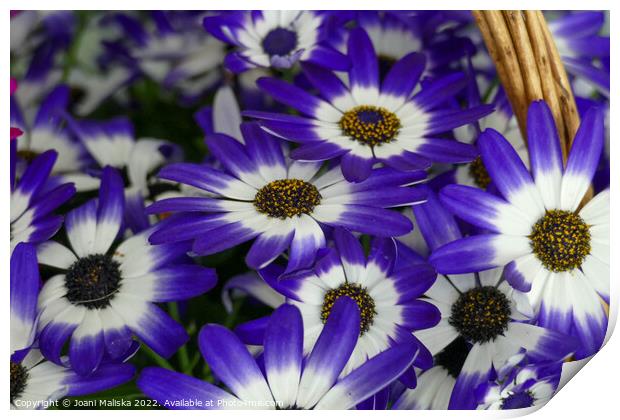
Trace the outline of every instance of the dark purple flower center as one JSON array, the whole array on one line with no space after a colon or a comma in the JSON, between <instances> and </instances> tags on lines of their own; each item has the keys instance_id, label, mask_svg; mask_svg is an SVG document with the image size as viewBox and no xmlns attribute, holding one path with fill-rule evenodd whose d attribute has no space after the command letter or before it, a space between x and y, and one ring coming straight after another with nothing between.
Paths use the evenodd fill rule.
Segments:
<instances>
[{"instance_id":1,"label":"dark purple flower center","mask_svg":"<svg viewBox=\"0 0 620 420\"><path fill-rule=\"evenodd\" d=\"M120 264L107 255L99 254L93 254L79 259L73 264L69 268L65 276L65 285L67 289L66 297L73 304L85 306L90 309L102 309L108 306L111 299L118 290L121 280Z\"/></svg>"},{"instance_id":2,"label":"dark purple flower center","mask_svg":"<svg viewBox=\"0 0 620 420\"><path fill-rule=\"evenodd\" d=\"M525 408L533 406L535 400L532 395L529 391L522 391L520 392L514 393L503 399L502 402L501 409L505 410L508 409L514 409Z\"/></svg>"},{"instance_id":3,"label":"dark purple flower center","mask_svg":"<svg viewBox=\"0 0 620 420\"><path fill-rule=\"evenodd\" d=\"M434 360L436 366L440 366L446 369L453 378L457 378L461 371L469 352L469 345L463 337L459 336L441 351L435 355Z\"/></svg>"},{"instance_id":4,"label":"dark purple flower center","mask_svg":"<svg viewBox=\"0 0 620 420\"><path fill-rule=\"evenodd\" d=\"M19 363L10 362L10 402L12 403L21 396L26 387L29 375L27 369Z\"/></svg>"},{"instance_id":5,"label":"dark purple flower center","mask_svg":"<svg viewBox=\"0 0 620 420\"><path fill-rule=\"evenodd\" d=\"M362 105L351 109L343 114L339 122L340 127L344 134L350 138L368 146L379 146L384 143L388 143L394 140L401 126L400 120L395 114L381 107Z\"/></svg>"},{"instance_id":6,"label":"dark purple flower center","mask_svg":"<svg viewBox=\"0 0 620 420\"><path fill-rule=\"evenodd\" d=\"M257 193L253 202L256 209L260 212L272 217L283 219L290 218L304 214L311 214L316 206L320 204L321 196L318 190L313 184L297 179L282 179L273 181L261 188Z\"/></svg>"},{"instance_id":7,"label":"dark purple flower center","mask_svg":"<svg viewBox=\"0 0 620 420\"><path fill-rule=\"evenodd\" d=\"M384 116L379 110L375 109L362 109L357 112L357 117L360 122L364 124L376 124L380 123L384 121Z\"/></svg>"},{"instance_id":8,"label":"dark purple flower center","mask_svg":"<svg viewBox=\"0 0 620 420\"><path fill-rule=\"evenodd\" d=\"M589 227L577 213L561 210L547 210L545 215L535 223L529 236L530 242L533 252L548 270L556 272L570 271L581 266L585 258L591 252L591 236Z\"/></svg>"},{"instance_id":9,"label":"dark purple flower center","mask_svg":"<svg viewBox=\"0 0 620 420\"><path fill-rule=\"evenodd\" d=\"M324 297L321 313L321 319L325 324L337 299L342 296L346 296L354 300L360 311L360 336L367 332L373 323L374 317L377 313L375 307L375 302L368 292L366 288L354 283L343 283L337 288L327 291Z\"/></svg>"},{"instance_id":10,"label":"dark purple flower center","mask_svg":"<svg viewBox=\"0 0 620 420\"><path fill-rule=\"evenodd\" d=\"M460 334L464 338L468 341L482 343L493 340L498 336L504 333L510 321L511 310L509 301L505 294L494 287L488 286L484 286L471 289L461 295L457 301L452 305L449 322Z\"/></svg>"},{"instance_id":11,"label":"dark purple flower center","mask_svg":"<svg viewBox=\"0 0 620 420\"><path fill-rule=\"evenodd\" d=\"M262 42L263 50L270 56L286 56L292 52L297 46L297 33L288 29L279 27L270 31L264 38Z\"/></svg>"}]
</instances>

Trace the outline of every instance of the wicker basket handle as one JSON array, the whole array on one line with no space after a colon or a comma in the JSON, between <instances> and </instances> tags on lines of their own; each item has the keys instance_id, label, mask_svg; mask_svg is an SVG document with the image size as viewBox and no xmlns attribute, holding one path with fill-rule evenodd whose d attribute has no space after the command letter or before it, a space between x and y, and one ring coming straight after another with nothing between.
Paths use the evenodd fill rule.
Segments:
<instances>
[{"instance_id":1,"label":"wicker basket handle","mask_svg":"<svg viewBox=\"0 0 620 420\"><path fill-rule=\"evenodd\" d=\"M558 129L564 160L566 159L579 124L580 120L570 83L556 46L542 11L507 11L490 10L486 11L472 11L488 50L495 64L500 81L505 90L519 124L523 139L527 142L526 129L527 111L530 103L535 100L544 99L551 109ZM589 201L592 196L591 188L583 202Z\"/></svg>"},{"instance_id":2,"label":"wicker basket handle","mask_svg":"<svg viewBox=\"0 0 620 420\"><path fill-rule=\"evenodd\" d=\"M525 139L526 118L529 105L533 100L544 99L552 110L561 139L563 152L565 156L579 123L579 119L573 94L562 62L543 15L541 11L474 11L473 13L486 45L497 68L498 75L510 101Z\"/></svg>"}]
</instances>

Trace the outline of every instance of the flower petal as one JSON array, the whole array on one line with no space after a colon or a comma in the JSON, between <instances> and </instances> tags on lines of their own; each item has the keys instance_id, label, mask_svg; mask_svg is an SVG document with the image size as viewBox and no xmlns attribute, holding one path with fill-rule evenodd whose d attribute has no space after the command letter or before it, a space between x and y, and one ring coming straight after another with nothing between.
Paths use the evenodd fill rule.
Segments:
<instances>
[{"instance_id":1,"label":"flower petal","mask_svg":"<svg viewBox=\"0 0 620 420\"><path fill-rule=\"evenodd\" d=\"M311 352L306 361L299 386L297 401L297 406L310 409L320 400L336 381L346 364L355 347L359 335L360 321L359 309L354 301L347 297L341 297L336 302L333 307L326 323Z\"/></svg>"},{"instance_id":2,"label":"flower petal","mask_svg":"<svg viewBox=\"0 0 620 420\"><path fill-rule=\"evenodd\" d=\"M208 365L219 379L242 401L273 401L271 393L263 375L252 356L238 338L230 331L220 325L210 324L202 328L199 335L199 347Z\"/></svg>"},{"instance_id":3,"label":"flower petal","mask_svg":"<svg viewBox=\"0 0 620 420\"><path fill-rule=\"evenodd\" d=\"M314 409L348 409L361 402L372 395L378 392L396 379L410 367L418 352L418 347L416 343L411 343L397 345L377 355L352 372L341 380L325 394L317 404Z\"/></svg>"},{"instance_id":4,"label":"flower petal","mask_svg":"<svg viewBox=\"0 0 620 420\"><path fill-rule=\"evenodd\" d=\"M264 349L265 370L273 398L285 407L291 407L295 404L301 375L303 351L303 324L300 312L294 305L282 305L272 313L265 336Z\"/></svg>"},{"instance_id":5,"label":"flower petal","mask_svg":"<svg viewBox=\"0 0 620 420\"><path fill-rule=\"evenodd\" d=\"M165 407L170 406L170 402L189 400L197 400L202 402L201 406L188 405L172 406L169 408L190 409L215 409L227 407L233 408L239 407L242 403L232 395L209 383L184 374L171 371L157 367L148 367L143 369L136 383L139 389L147 396L155 400L161 405Z\"/></svg>"},{"instance_id":6,"label":"flower petal","mask_svg":"<svg viewBox=\"0 0 620 420\"><path fill-rule=\"evenodd\" d=\"M556 209L560 203L560 198L563 168L562 154L557 129L551 111L544 101L534 101L528 110L527 127L528 148L530 155L530 162L535 181L545 205L546 209Z\"/></svg>"},{"instance_id":7,"label":"flower petal","mask_svg":"<svg viewBox=\"0 0 620 420\"><path fill-rule=\"evenodd\" d=\"M564 176L562 180L561 202L560 204L562 209L570 211L576 210L584 195L589 187L599 162L604 141L604 124L602 112L596 108L591 108L584 117L575 136L568 159Z\"/></svg>"}]
</instances>

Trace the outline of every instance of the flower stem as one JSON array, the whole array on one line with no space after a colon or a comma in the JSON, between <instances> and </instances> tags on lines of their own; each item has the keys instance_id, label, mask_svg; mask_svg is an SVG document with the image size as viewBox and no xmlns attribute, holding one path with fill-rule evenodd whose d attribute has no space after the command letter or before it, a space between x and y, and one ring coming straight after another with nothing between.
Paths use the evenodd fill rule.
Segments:
<instances>
[{"instance_id":1,"label":"flower stem","mask_svg":"<svg viewBox=\"0 0 620 420\"><path fill-rule=\"evenodd\" d=\"M142 349L145 353L148 356L161 367L174 371L175 370L173 366L165 359L157 354L147 346L143 346Z\"/></svg>"},{"instance_id":2,"label":"flower stem","mask_svg":"<svg viewBox=\"0 0 620 420\"><path fill-rule=\"evenodd\" d=\"M224 322L224 326L229 329L233 327L234 326L238 316L241 307L245 299L241 298L233 302L233 308L231 312L229 313Z\"/></svg>"},{"instance_id":3,"label":"flower stem","mask_svg":"<svg viewBox=\"0 0 620 420\"><path fill-rule=\"evenodd\" d=\"M186 374L191 375L192 371L192 365L190 361L186 345L183 345L178 351L178 357L182 372ZM170 314L177 322L181 322L177 302L169 302L168 306Z\"/></svg>"}]
</instances>

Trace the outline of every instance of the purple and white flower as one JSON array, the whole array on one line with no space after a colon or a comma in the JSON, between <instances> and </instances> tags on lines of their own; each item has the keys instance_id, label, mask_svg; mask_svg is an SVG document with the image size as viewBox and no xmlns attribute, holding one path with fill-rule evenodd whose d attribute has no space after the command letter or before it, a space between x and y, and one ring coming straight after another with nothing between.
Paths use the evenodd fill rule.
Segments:
<instances>
[{"instance_id":1,"label":"purple and white flower","mask_svg":"<svg viewBox=\"0 0 620 420\"><path fill-rule=\"evenodd\" d=\"M264 337L263 371L241 341L231 332L222 326L211 324L202 328L199 338L200 349L208 365L229 391L192 377L160 368L148 368L143 370L138 382L139 388L149 397L170 408L194 408L171 405L175 401L201 400L205 403L197 409L349 409L386 387L408 369L415 358L418 350L415 342L404 342L367 360L359 367L346 375L340 376L359 337L360 314L357 306L350 298L342 297L335 302L326 324L308 356L303 351L305 346L304 327L300 311L292 305L283 305L272 314Z\"/></svg>"},{"instance_id":2,"label":"purple and white flower","mask_svg":"<svg viewBox=\"0 0 620 420\"><path fill-rule=\"evenodd\" d=\"M234 73L240 73L256 67L283 69L289 69L299 61L310 62L336 70L346 70L348 63L346 57L330 47L324 44L326 19L330 17L328 13L311 11L287 11L267 10L265 11L240 11L224 13L219 15L205 17L203 23L205 30L218 39L236 47L224 60L225 67Z\"/></svg>"},{"instance_id":3,"label":"purple and white flower","mask_svg":"<svg viewBox=\"0 0 620 420\"><path fill-rule=\"evenodd\" d=\"M538 325L578 337L582 344L575 356L580 358L595 353L602 345L608 322L604 301L609 301L609 190L603 191L582 207L581 202L589 187L600 158L603 144L603 116L596 108L589 110L578 129L566 165L564 165L557 132L551 112L544 102L533 102L528 113L528 141L530 153L531 174L506 140L494 130L487 129L478 140L483 162L502 197L466 186L450 185L441 190L441 201L456 215L466 221L490 232L461 239L436 249L429 259L441 274L458 274L485 270L506 265L505 277L514 288L526 294L533 308Z\"/></svg>"},{"instance_id":4,"label":"purple and white flower","mask_svg":"<svg viewBox=\"0 0 620 420\"><path fill-rule=\"evenodd\" d=\"M179 197L159 201L146 208L149 213L178 212L162 222L150 239L154 244L193 239L193 252L199 255L214 254L257 237L245 258L251 268L263 268L289 248L287 272L309 267L313 263L317 250L325 246L325 236L322 226L343 227L356 231L381 236L401 235L411 230L411 222L398 212L385 209L421 202L424 198L416 188L404 187L423 181L426 175L422 172L401 173L388 168L377 168L365 182L350 184L342 176L338 166L322 172L320 162L306 163L286 160L280 141L261 129L257 123L245 123L241 125L245 145L227 135L215 134L205 138L210 150L225 170L221 171L206 165L183 163L169 165L160 171L159 178L193 186L217 195L217 197Z\"/></svg>"},{"instance_id":5,"label":"purple and white flower","mask_svg":"<svg viewBox=\"0 0 620 420\"><path fill-rule=\"evenodd\" d=\"M304 354L309 353L321 332L334 303L341 296L347 296L353 299L360 309L360 336L348 362L342 372L343 376L362 364L368 359L402 341L414 340L420 330L435 326L439 321L440 315L436 307L418 298L435 282L436 274L428 264L411 265L395 270L396 246L393 240L384 238L374 238L368 259L358 239L344 229L336 229L333 234L336 248L321 250L315 267L282 277L283 268L273 265L258 272L269 285L286 297L287 301L300 309L304 325ZM420 345L420 353L413 364L428 369L432 364L431 355ZM412 369L404 380L410 386L415 387L415 376Z\"/></svg>"},{"instance_id":6,"label":"purple and white flower","mask_svg":"<svg viewBox=\"0 0 620 420\"><path fill-rule=\"evenodd\" d=\"M74 396L85 395L114 387L128 381L134 376L135 370L132 365L121 363L107 363L96 373L87 377L78 376L71 368L45 361L37 348L36 336L37 328L37 297L39 293L40 281L35 248L29 244L19 244L11 256L10 297L10 409L34 409L45 408L64 396Z\"/></svg>"},{"instance_id":7,"label":"purple and white flower","mask_svg":"<svg viewBox=\"0 0 620 420\"><path fill-rule=\"evenodd\" d=\"M213 38L208 36L201 27L201 22L206 13L202 12L159 11L149 11L149 17L144 23L128 14L118 14L114 17L123 29L124 34L130 42L127 42L127 51L135 66L148 77L168 89L177 89L186 99L195 100L214 87L221 79L220 67L225 55L225 45Z\"/></svg>"},{"instance_id":8,"label":"purple and white flower","mask_svg":"<svg viewBox=\"0 0 620 420\"><path fill-rule=\"evenodd\" d=\"M96 370L105 356L114 359L123 355L132 344L133 333L162 357L169 357L189 339L184 328L154 303L184 300L205 293L216 284L215 270L195 265L177 263L185 257L188 247L185 242L151 247L148 242L150 229L131 237L117 246L113 245L121 229L124 210L123 180L113 168L106 167L103 171L99 197L68 213L65 224L71 249L51 240L38 247L39 263L62 270L61 274L55 275L45 282L38 299L40 342L41 351L46 358L61 365L61 352L65 343L69 338L68 354L71 365L80 375L88 375Z\"/></svg>"},{"instance_id":9,"label":"purple and white flower","mask_svg":"<svg viewBox=\"0 0 620 420\"><path fill-rule=\"evenodd\" d=\"M562 369L562 363L548 364L527 364L527 360L521 354L506 363L499 372L496 379L480 385L476 391L480 403L477 409L498 410L520 409L545 405L553 396L559 385Z\"/></svg>"},{"instance_id":10,"label":"purple and white flower","mask_svg":"<svg viewBox=\"0 0 620 420\"><path fill-rule=\"evenodd\" d=\"M492 112L492 106L481 106L465 110L458 110L441 107L466 85L464 74L454 73L434 80L416 94L412 94L425 68L425 56L419 53L410 53L395 63L381 82L379 72L379 63L370 38L362 28L351 30L348 40L348 54L351 64L346 85L334 73L310 63L302 64L303 73L320 94L316 96L296 86L275 78L258 79L258 86L278 101L298 110L303 116L252 111L243 114L261 119L261 125L267 130L285 139L302 144L291 152L291 158L302 161L320 162L339 157L343 174L349 182L359 182L369 178L373 165L378 162L401 171L427 169L433 162L460 163L472 161L478 154L473 146L442 138L440 134L474 121Z\"/></svg>"},{"instance_id":11,"label":"purple and white flower","mask_svg":"<svg viewBox=\"0 0 620 420\"><path fill-rule=\"evenodd\" d=\"M82 172L90 162L87 151L80 142L73 138L68 130L63 126L64 118L69 101L69 88L63 84L54 88L42 101L34 115L28 115L19 105L15 97L11 97L11 126L23 130L23 135L17 140L17 173L21 174L25 165L35 157L49 150L55 150L58 155L52 173L61 178L61 182L74 182L78 191L96 188L97 182ZM20 82L20 88L17 92L21 90L23 86Z\"/></svg>"},{"instance_id":12,"label":"purple and white flower","mask_svg":"<svg viewBox=\"0 0 620 420\"><path fill-rule=\"evenodd\" d=\"M425 293L427 302L437 307L441 313L441 320L435 327L417 332L416 335L435 357L435 367L422 375L427 386L405 392L396 406L403 408L475 409L476 405L474 390L477 385L488 380L496 369L500 369L511 357L523 351L533 360L557 362L571 355L577 349L577 342L569 336L530 323L533 312L525 295L511 287L503 277L503 267L493 269L461 274L439 275L432 287ZM430 250L433 251L462 237L454 216L444 209L435 194L429 191L427 202L414 208L416 220Z\"/></svg>"},{"instance_id":13,"label":"purple and white flower","mask_svg":"<svg viewBox=\"0 0 620 420\"><path fill-rule=\"evenodd\" d=\"M139 232L149 227L152 221L148 219L144 212L145 205L153 199L155 194L168 189L172 189L172 186L160 185L157 179L153 176L155 171L166 163L180 160L183 152L179 146L166 140L151 138L145 138L135 139L133 124L126 117L119 117L107 121L77 120L69 119L71 127L95 162L92 166L85 170L86 174L97 185L103 168L107 166L115 168L123 173L125 180L125 194L126 198L125 211L125 219L128 228L135 232Z\"/></svg>"},{"instance_id":14,"label":"purple and white flower","mask_svg":"<svg viewBox=\"0 0 620 420\"><path fill-rule=\"evenodd\" d=\"M386 69L405 56L413 52L424 52L423 35L419 24L407 16L399 16L398 12L384 11L364 11L356 11L353 17L359 26L365 30L369 37L380 61L380 68L383 64ZM349 31L344 22L339 23L330 37L330 42L340 51L345 54L347 50L347 39Z\"/></svg>"},{"instance_id":15,"label":"purple and white flower","mask_svg":"<svg viewBox=\"0 0 620 420\"><path fill-rule=\"evenodd\" d=\"M38 244L49 239L62 227L62 216L52 213L59 207L69 200L75 193L75 188L73 184L60 184L57 180L49 179L58 155L55 151L50 150L43 153L32 160L18 180L16 180L16 154L17 140L11 140L11 186L10 209L10 247L12 252L18 243L23 242Z\"/></svg>"}]
</instances>

